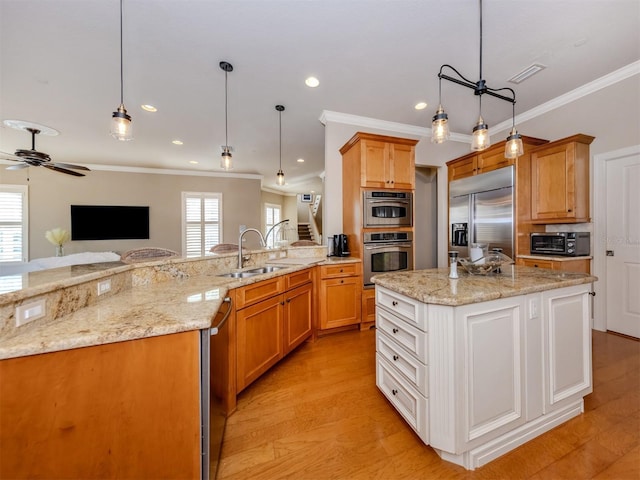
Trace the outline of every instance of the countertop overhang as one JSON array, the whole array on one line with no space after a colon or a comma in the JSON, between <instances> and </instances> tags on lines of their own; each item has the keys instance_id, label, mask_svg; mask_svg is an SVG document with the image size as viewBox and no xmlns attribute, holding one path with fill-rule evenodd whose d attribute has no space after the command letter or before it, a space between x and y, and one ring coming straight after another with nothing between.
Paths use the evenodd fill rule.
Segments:
<instances>
[{"instance_id":1,"label":"countertop overhang","mask_svg":"<svg viewBox=\"0 0 640 480\"><path fill-rule=\"evenodd\" d=\"M459 279L448 278L449 269L432 269L382 274L374 276L372 280L376 286L384 287L424 303L452 306L457 306L538 292L598 281L597 277L583 273L563 272L537 268L511 265L503 268L502 273L483 276L459 272Z\"/></svg>"}]
</instances>

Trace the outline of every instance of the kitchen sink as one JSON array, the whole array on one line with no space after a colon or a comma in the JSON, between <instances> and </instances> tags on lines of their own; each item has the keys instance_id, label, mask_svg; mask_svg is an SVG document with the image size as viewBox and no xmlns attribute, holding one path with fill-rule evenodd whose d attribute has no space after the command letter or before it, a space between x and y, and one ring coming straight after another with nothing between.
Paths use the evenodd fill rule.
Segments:
<instances>
[{"instance_id":1,"label":"kitchen sink","mask_svg":"<svg viewBox=\"0 0 640 480\"><path fill-rule=\"evenodd\" d=\"M287 267L273 266L264 266L266 267L261 267L239 272L233 272L217 275L222 277L237 278L245 278L267 273L274 272L285 268Z\"/></svg>"}]
</instances>

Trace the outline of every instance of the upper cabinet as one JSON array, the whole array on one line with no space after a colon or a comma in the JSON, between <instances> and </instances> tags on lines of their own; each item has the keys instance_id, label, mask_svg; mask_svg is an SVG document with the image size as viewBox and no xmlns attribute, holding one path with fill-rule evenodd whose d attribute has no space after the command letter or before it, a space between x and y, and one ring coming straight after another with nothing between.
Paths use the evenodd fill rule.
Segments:
<instances>
[{"instance_id":1,"label":"upper cabinet","mask_svg":"<svg viewBox=\"0 0 640 480\"><path fill-rule=\"evenodd\" d=\"M462 157L447 162L448 172L448 180L451 181L491 171L511 165L514 165L516 159L507 159L504 155L504 150L506 141L503 141L487 149L477 153L471 153ZM546 140L522 136L525 153L535 147L549 142Z\"/></svg>"},{"instance_id":2,"label":"upper cabinet","mask_svg":"<svg viewBox=\"0 0 640 480\"><path fill-rule=\"evenodd\" d=\"M358 132L341 148L340 152L343 156L343 160L352 163L354 173L359 173L360 181L360 187L369 188L412 190L415 186L415 148L416 140L370 134Z\"/></svg>"},{"instance_id":3,"label":"upper cabinet","mask_svg":"<svg viewBox=\"0 0 640 480\"><path fill-rule=\"evenodd\" d=\"M538 148L531 152L531 222L540 224L561 223L581 223L590 221L589 202L589 146L595 138L587 135L579 134L549 144Z\"/></svg>"}]
</instances>

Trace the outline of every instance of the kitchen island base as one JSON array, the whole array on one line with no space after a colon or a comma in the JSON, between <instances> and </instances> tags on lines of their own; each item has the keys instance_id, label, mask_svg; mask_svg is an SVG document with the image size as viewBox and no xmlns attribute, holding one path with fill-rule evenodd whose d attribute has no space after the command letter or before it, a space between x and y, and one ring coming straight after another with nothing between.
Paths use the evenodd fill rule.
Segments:
<instances>
[{"instance_id":1,"label":"kitchen island base","mask_svg":"<svg viewBox=\"0 0 640 480\"><path fill-rule=\"evenodd\" d=\"M442 459L461 466L470 471L483 466L501 456L578 415L584 412L584 403L582 399L559 410L530 422L486 443L461 454L457 455L435 448L436 452Z\"/></svg>"},{"instance_id":2,"label":"kitchen island base","mask_svg":"<svg viewBox=\"0 0 640 480\"><path fill-rule=\"evenodd\" d=\"M590 304L591 282L596 278L585 274L561 274L525 267L516 267L511 271L491 278L464 276L457 280L448 280L446 271L440 270L387 274L376 277L376 385L424 442L434 448L441 458L473 470L583 412L583 397L592 391Z\"/></svg>"}]
</instances>

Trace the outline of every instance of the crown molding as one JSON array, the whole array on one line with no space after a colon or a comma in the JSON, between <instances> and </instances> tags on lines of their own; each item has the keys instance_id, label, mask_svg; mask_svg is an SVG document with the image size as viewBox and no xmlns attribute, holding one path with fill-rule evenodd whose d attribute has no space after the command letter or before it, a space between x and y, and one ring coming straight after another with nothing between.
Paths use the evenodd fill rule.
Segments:
<instances>
[{"instance_id":1,"label":"crown molding","mask_svg":"<svg viewBox=\"0 0 640 480\"><path fill-rule=\"evenodd\" d=\"M236 173L187 170L166 169L160 168L138 167L112 165L90 164L84 164L93 170L98 171L106 171L128 173L141 173L150 174L175 175L207 177L233 178L262 180L264 176L257 174Z\"/></svg>"},{"instance_id":2,"label":"crown molding","mask_svg":"<svg viewBox=\"0 0 640 480\"><path fill-rule=\"evenodd\" d=\"M516 124L522 123L542 115L628 78L640 74L640 61L636 61L617 70L531 109L516 116ZM378 129L382 130L427 138L431 136L431 128L422 127L349 114L324 110L319 118L320 122L324 125L328 122L332 122ZM512 120L507 120L491 127L491 135L512 129ZM471 135L451 132L449 140L464 143L471 143Z\"/></svg>"},{"instance_id":3,"label":"crown molding","mask_svg":"<svg viewBox=\"0 0 640 480\"><path fill-rule=\"evenodd\" d=\"M520 124L545 114L558 108L610 86L640 73L640 61L637 61L601 77L564 94L518 115L515 116L516 124ZM508 120L495 125L492 129L492 135L496 132L511 130L512 126L512 121Z\"/></svg>"}]
</instances>

